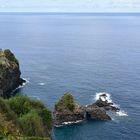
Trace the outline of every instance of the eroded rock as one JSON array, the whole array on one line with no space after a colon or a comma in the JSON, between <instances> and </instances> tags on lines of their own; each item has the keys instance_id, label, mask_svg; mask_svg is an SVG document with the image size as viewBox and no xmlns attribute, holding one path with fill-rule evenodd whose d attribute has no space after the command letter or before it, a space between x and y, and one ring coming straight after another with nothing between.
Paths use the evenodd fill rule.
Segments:
<instances>
[{"instance_id":1,"label":"eroded rock","mask_svg":"<svg viewBox=\"0 0 140 140\"><path fill-rule=\"evenodd\" d=\"M102 107L97 106L96 104L91 104L93 105L90 105L86 107L86 111L89 118L90 117L91 119L104 120L111 120L111 117L107 114L105 109Z\"/></svg>"}]
</instances>

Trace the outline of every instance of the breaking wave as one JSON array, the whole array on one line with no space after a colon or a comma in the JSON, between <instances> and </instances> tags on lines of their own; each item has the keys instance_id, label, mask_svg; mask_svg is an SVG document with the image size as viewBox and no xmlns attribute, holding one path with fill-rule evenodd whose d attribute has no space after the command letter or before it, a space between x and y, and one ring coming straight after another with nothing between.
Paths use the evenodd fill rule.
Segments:
<instances>
[{"instance_id":1,"label":"breaking wave","mask_svg":"<svg viewBox=\"0 0 140 140\"><path fill-rule=\"evenodd\" d=\"M109 93L105 92L99 92L101 93L96 93L95 97L94 98L95 101L99 100L100 97L103 101L105 101L105 100L109 103L113 103L113 106L118 107L120 106L116 104L112 101L111 96ZM117 114L115 115L120 116L128 116L127 112L125 112L125 111L121 109L115 113ZM104 94L107 96L105 97L102 96L101 98L100 96L102 95Z\"/></svg>"},{"instance_id":2,"label":"breaking wave","mask_svg":"<svg viewBox=\"0 0 140 140\"><path fill-rule=\"evenodd\" d=\"M27 78L21 78L26 81L27 82L25 82L21 85L20 85L11 92L12 95L19 89L25 86L25 85L29 83L29 78L25 79Z\"/></svg>"}]
</instances>

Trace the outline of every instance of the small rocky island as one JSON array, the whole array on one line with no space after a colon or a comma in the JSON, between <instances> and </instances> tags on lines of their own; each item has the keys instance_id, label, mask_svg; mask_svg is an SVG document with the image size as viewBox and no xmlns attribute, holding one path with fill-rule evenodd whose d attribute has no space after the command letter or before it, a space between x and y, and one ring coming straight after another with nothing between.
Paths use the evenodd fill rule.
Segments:
<instances>
[{"instance_id":1,"label":"small rocky island","mask_svg":"<svg viewBox=\"0 0 140 140\"><path fill-rule=\"evenodd\" d=\"M8 49L4 50L0 49L0 96L5 97L6 97L10 96L11 92L19 86L23 84L26 81L21 78L20 77L21 74L18 60L16 58L12 52Z\"/></svg>"},{"instance_id":2,"label":"small rocky island","mask_svg":"<svg viewBox=\"0 0 140 140\"><path fill-rule=\"evenodd\" d=\"M113 107L113 103L109 103L106 99L106 94L101 94L99 100L98 100L94 103L90 105L86 106L82 106L76 103L71 93L68 92L63 95L60 100L56 103L54 112L53 113L54 126L59 127L57 126L62 126L66 124L75 123L82 121L88 118L93 119L101 120L104 121L111 120L111 117L106 113L109 111L117 112L120 109L114 106Z\"/></svg>"},{"instance_id":3,"label":"small rocky island","mask_svg":"<svg viewBox=\"0 0 140 140\"><path fill-rule=\"evenodd\" d=\"M79 121L81 121L85 119L85 107L83 106L78 105L75 101L71 93L65 93L63 97L55 104L55 111L53 112L54 120L54 124L55 126L59 126L69 123L75 123Z\"/></svg>"}]
</instances>

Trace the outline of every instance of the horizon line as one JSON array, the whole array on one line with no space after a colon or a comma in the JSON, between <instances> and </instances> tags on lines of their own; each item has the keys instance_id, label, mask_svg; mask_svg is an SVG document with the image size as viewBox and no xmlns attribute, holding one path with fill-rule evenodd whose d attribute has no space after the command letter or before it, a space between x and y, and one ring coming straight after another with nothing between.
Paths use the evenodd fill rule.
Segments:
<instances>
[{"instance_id":1,"label":"horizon line","mask_svg":"<svg viewBox=\"0 0 140 140\"><path fill-rule=\"evenodd\" d=\"M107 15L112 14L121 14L125 15L132 14L130 15L136 14L134 15L139 14L140 14L140 12L38 12L24 11L17 11L19 12L14 11L10 12L11 11L0 11L0 14L15 14L13 13L18 14L49 14L47 15L51 14L49 15L54 14L109 14Z\"/></svg>"}]
</instances>

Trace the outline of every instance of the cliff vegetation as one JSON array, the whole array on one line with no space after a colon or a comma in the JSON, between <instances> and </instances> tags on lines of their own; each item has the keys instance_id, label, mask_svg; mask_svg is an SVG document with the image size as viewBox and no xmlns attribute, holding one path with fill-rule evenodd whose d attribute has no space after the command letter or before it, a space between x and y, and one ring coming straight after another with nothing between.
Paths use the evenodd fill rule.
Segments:
<instances>
[{"instance_id":1,"label":"cliff vegetation","mask_svg":"<svg viewBox=\"0 0 140 140\"><path fill-rule=\"evenodd\" d=\"M6 99L0 98L0 139L13 140L49 140L51 139L51 135L50 133L52 126L52 120L51 111L43 104L39 101L34 99L30 99L29 97L25 96L16 96L9 99Z\"/></svg>"}]
</instances>

